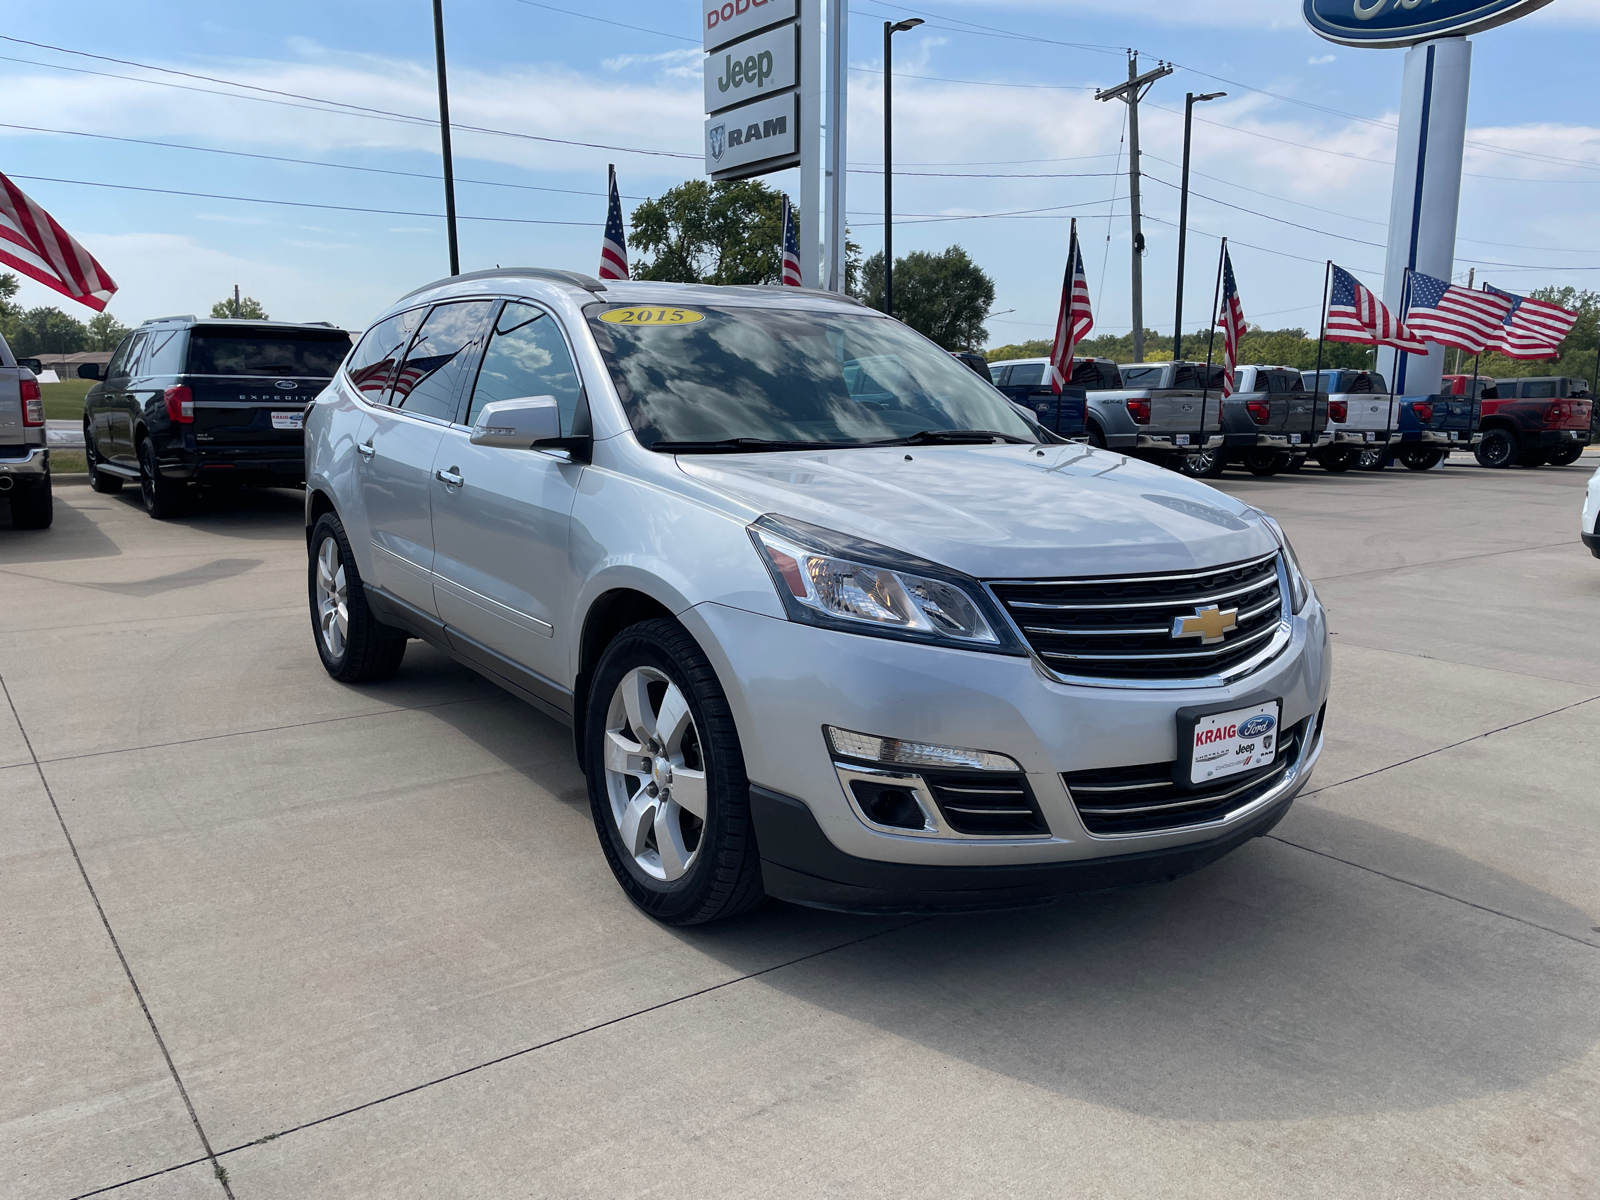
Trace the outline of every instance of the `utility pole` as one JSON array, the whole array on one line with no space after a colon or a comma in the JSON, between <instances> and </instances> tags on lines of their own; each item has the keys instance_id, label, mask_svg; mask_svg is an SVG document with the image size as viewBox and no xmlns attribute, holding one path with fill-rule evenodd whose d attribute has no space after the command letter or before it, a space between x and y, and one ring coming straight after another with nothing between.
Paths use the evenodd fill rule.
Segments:
<instances>
[{"instance_id":1,"label":"utility pole","mask_svg":"<svg viewBox=\"0 0 1600 1200\"><path fill-rule=\"evenodd\" d=\"M1144 245L1141 224L1139 127L1138 122L1138 103L1156 80L1173 73L1174 67L1160 61L1157 68L1139 75L1137 54L1130 50L1128 61L1128 81L1113 87L1096 91L1095 99L1105 101L1121 99L1129 106L1129 181L1130 185L1132 314L1133 357L1135 361L1143 361L1142 260Z\"/></svg>"},{"instance_id":2,"label":"utility pole","mask_svg":"<svg viewBox=\"0 0 1600 1200\"><path fill-rule=\"evenodd\" d=\"M232 314L235 319L241 317L241 303L240 288L237 282L234 287L232 306Z\"/></svg>"},{"instance_id":3,"label":"utility pole","mask_svg":"<svg viewBox=\"0 0 1600 1200\"><path fill-rule=\"evenodd\" d=\"M925 23L920 17L896 22L885 21L883 47L884 71L884 313L892 317L892 284L893 262L892 225L892 35L897 32L903 32Z\"/></svg>"},{"instance_id":4,"label":"utility pole","mask_svg":"<svg viewBox=\"0 0 1600 1200\"><path fill-rule=\"evenodd\" d=\"M1176 304L1174 326L1174 360L1182 360L1182 334L1187 218L1191 149L1192 112L1195 103L1208 101L1225 96L1225 91L1198 95L1186 93L1184 135L1181 174L1176 285Z\"/></svg>"},{"instance_id":5,"label":"utility pole","mask_svg":"<svg viewBox=\"0 0 1600 1200\"><path fill-rule=\"evenodd\" d=\"M452 158L444 34L442 8L442 0L433 0L433 10L436 52L436 69L439 100L441 141L450 272L451 276L460 274Z\"/></svg>"}]
</instances>

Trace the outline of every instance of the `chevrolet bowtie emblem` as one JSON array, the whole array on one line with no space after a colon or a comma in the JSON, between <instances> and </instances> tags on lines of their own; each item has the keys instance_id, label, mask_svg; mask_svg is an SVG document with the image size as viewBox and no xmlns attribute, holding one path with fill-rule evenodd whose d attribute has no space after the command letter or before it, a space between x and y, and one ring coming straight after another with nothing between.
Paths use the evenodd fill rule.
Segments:
<instances>
[{"instance_id":1,"label":"chevrolet bowtie emblem","mask_svg":"<svg viewBox=\"0 0 1600 1200\"><path fill-rule=\"evenodd\" d=\"M1171 636L1175 639L1194 637L1200 638L1202 646L1223 642L1226 633L1237 626L1237 609L1221 611L1216 604L1198 608L1193 616L1180 616L1174 619Z\"/></svg>"}]
</instances>

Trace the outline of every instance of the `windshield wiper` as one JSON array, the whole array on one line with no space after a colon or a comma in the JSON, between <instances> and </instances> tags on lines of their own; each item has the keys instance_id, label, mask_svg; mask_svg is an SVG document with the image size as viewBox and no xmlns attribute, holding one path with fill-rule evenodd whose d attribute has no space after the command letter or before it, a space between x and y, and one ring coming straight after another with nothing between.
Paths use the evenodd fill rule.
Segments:
<instances>
[{"instance_id":1,"label":"windshield wiper","mask_svg":"<svg viewBox=\"0 0 1600 1200\"><path fill-rule=\"evenodd\" d=\"M856 444L824 441L781 440L747 437L736 437L718 440L656 440L649 448L654 451L674 453L731 453L833 448Z\"/></svg>"},{"instance_id":2,"label":"windshield wiper","mask_svg":"<svg viewBox=\"0 0 1600 1200\"><path fill-rule=\"evenodd\" d=\"M1034 440L996 431L972 429L927 429L904 437L870 444L884 446L942 444L988 444L997 439L1010 444L1034 445Z\"/></svg>"}]
</instances>

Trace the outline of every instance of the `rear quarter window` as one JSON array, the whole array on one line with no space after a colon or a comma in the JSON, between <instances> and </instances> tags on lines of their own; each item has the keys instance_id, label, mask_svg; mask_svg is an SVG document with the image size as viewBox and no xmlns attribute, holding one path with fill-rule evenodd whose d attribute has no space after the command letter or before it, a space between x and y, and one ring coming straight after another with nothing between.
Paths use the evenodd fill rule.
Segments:
<instances>
[{"instance_id":1,"label":"rear quarter window","mask_svg":"<svg viewBox=\"0 0 1600 1200\"><path fill-rule=\"evenodd\" d=\"M300 332L266 333L214 332L199 328L190 333L187 370L191 374L233 376L332 377L349 352L351 344L349 334L332 330L326 335Z\"/></svg>"}]
</instances>

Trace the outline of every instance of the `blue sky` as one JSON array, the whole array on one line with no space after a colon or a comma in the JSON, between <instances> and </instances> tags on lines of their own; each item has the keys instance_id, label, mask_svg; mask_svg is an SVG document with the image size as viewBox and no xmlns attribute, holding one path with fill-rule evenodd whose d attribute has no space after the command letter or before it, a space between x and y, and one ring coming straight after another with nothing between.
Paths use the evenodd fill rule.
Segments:
<instances>
[{"instance_id":1,"label":"blue sky","mask_svg":"<svg viewBox=\"0 0 1600 1200\"><path fill-rule=\"evenodd\" d=\"M895 39L896 252L962 244L998 283L990 344L1050 333L1071 212L1079 215L1100 330L1129 328L1129 258L1122 106L1094 102L1091 90L1125 76L1124 46L1180 64L1141 108L1146 174L1146 324L1170 331L1173 305L1175 189L1184 91L1229 91L1197 112L1186 327L1204 324L1218 234L1229 234L1247 318L1271 327L1314 323L1324 257L1380 284L1402 52L1342 49L1308 32L1293 0L1218 0L1133 6L1111 0L942 0L924 5L852 0L849 220L868 254L881 246L881 33L883 20L922 14L929 24ZM125 321L205 309L237 283L278 317L363 325L395 296L447 272L436 128L422 122L327 110L323 100L431 119L435 112L431 10L427 3L73 3L69 22L60 6L2 0L0 32L58 49L0 41L0 167L85 242L122 286L110 309ZM626 208L700 172L699 0L445 0L454 121L502 132L456 134L459 212L461 234L463 270L515 264L597 269L606 163L616 162ZM1600 223L1589 194L1600 173L1600 135L1579 99L1600 46L1600 0L1558 0L1534 16L1476 37L1457 267L1519 291L1553 282L1600 286L1600 261ZM218 83L85 57L87 53L234 82ZM27 282L23 301L77 306ZM300 201L304 208L164 192ZM657 32L628 29L560 12L561 8ZM626 147L630 152L567 145L538 138ZM795 173L768 178L797 195ZM239 155L317 160L337 169ZM114 137L233 152L157 147ZM971 218L1041 208L1043 215Z\"/></svg>"}]
</instances>

